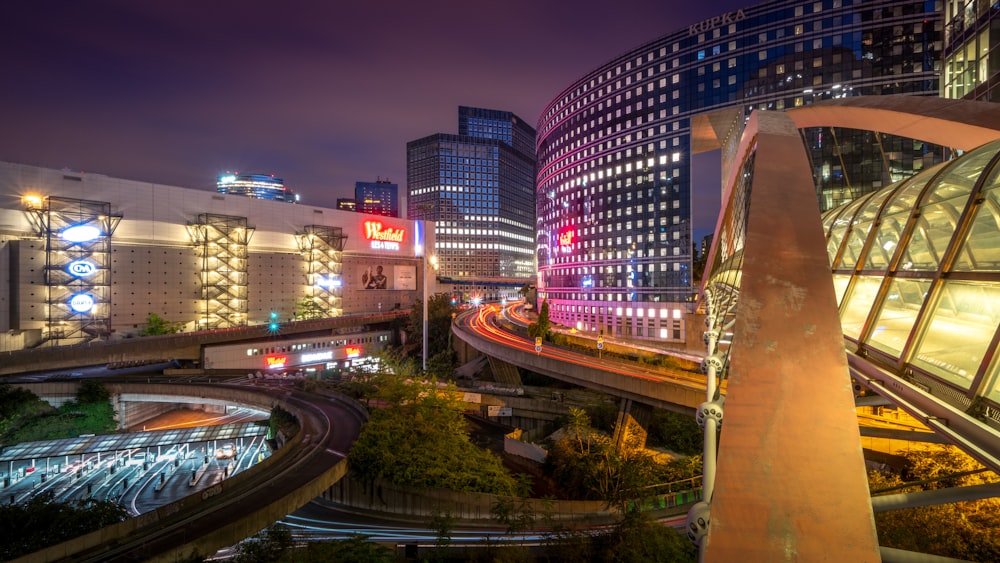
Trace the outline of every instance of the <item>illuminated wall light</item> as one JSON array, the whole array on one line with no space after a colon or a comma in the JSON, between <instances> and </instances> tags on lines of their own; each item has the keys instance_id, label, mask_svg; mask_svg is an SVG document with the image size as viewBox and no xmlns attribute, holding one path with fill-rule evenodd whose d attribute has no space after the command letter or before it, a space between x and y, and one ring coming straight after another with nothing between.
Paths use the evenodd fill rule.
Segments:
<instances>
[{"instance_id":1,"label":"illuminated wall light","mask_svg":"<svg viewBox=\"0 0 1000 563\"><path fill-rule=\"evenodd\" d=\"M72 242L84 242L92 240L101 236L101 231L97 228L91 225L75 225L63 230L60 235L63 239Z\"/></svg>"}]
</instances>

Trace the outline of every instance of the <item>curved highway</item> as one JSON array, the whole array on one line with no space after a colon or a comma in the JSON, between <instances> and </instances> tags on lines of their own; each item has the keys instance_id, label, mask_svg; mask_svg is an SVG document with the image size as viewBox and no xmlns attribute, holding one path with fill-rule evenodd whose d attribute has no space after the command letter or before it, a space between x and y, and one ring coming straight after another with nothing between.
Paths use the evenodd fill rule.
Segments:
<instances>
[{"instance_id":1,"label":"curved highway","mask_svg":"<svg viewBox=\"0 0 1000 563\"><path fill-rule=\"evenodd\" d=\"M705 375L682 370L656 367L600 358L545 343L537 353L533 341L499 327L495 319L497 311L492 305L464 312L455 319L453 329L456 336L474 348L513 364L574 384L622 397L628 398L660 408L690 412L704 401Z\"/></svg>"}]
</instances>

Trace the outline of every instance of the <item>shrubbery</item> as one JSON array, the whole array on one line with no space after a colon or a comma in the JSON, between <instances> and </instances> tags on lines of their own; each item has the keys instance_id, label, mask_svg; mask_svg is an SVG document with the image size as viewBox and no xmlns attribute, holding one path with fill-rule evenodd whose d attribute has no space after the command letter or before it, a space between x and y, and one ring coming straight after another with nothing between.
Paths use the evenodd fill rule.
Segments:
<instances>
[{"instance_id":1,"label":"shrubbery","mask_svg":"<svg viewBox=\"0 0 1000 563\"><path fill-rule=\"evenodd\" d=\"M439 488L462 492L478 492L505 495L519 495L525 493L526 487L504 468L499 457L474 445L467 434L461 406L454 387L441 385L432 380L416 380L406 376L386 372L374 378L377 391L371 418L349 452L348 460L351 473L366 484L382 479L400 486L423 488Z\"/></svg>"},{"instance_id":2,"label":"shrubbery","mask_svg":"<svg viewBox=\"0 0 1000 563\"><path fill-rule=\"evenodd\" d=\"M103 434L116 432L117 427L109 394L99 382L84 379L79 388L76 401L69 402L56 409L30 392L0 384L0 443L7 444L74 437L84 434Z\"/></svg>"}]
</instances>

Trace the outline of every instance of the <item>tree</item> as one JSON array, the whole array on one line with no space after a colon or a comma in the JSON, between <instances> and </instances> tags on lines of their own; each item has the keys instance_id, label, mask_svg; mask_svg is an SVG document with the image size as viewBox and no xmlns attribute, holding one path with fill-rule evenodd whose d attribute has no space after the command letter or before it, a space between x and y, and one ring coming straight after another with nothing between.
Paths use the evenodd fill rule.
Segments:
<instances>
[{"instance_id":1,"label":"tree","mask_svg":"<svg viewBox=\"0 0 1000 563\"><path fill-rule=\"evenodd\" d=\"M451 330L452 314L457 312L456 308L451 304L450 295L443 293L439 293L430 297L428 301L428 359L433 358L437 355L447 353L447 357L451 357L452 352L449 346L449 337ZM411 310L405 332L410 335L409 348L418 358L422 352L423 330L423 301L418 299ZM416 350L422 350L418 354Z\"/></svg>"},{"instance_id":2,"label":"tree","mask_svg":"<svg viewBox=\"0 0 1000 563\"><path fill-rule=\"evenodd\" d=\"M689 458L668 464L659 464L633 437L619 447L607 436L591 427L590 418L584 410L572 408L570 413L564 436L550 447L546 464L549 472L562 489L577 498L600 500L619 507L623 512L628 502L640 499L649 494L648 487L689 478L701 473L700 458ZM635 436L635 432L627 432L625 436Z\"/></svg>"},{"instance_id":3,"label":"tree","mask_svg":"<svg viewBox=\"0 0 1000 563\"><path fill-rule=\"evenodd\" d=\"M15 443L21 440L11 438L18 428L30 424L33 419L46 413L50 413L56 411L53 407L29 391L24 389L12 387L3 382L0 386L0 445Z\"/></svg>"},{"instance_id":4,"label":"tree","mask_svg":"<svg viewBox=\"0 0 1000 563\"><path fill-rule=\"evenodd\" d=\"M465 492L480 492L514 496L523 492L524 487L508 473L496 455L475 446L467 434L458 393L452 385L441 384L434 380L417 379L408 374L416 373L416 368L396 366L392 371L378 374L376 400L383 407L375 409L348 455L350 473L369 486L382 479L399 486L419 488L437 488Z\"/></svg>"},{"instance_id":5,"label":"tree","mask_svg":"<svg viewBox=\"0 0 1000 563\"><path fill-rule=\"evenodd\" d=\"M551 328L551 323L549 319L549 307L546 299L542 304L538 316L538 322L530 323L527 330L529 337L533 338L540 337L544 339L548 339Z\"/></svg>"},{"instance_id":6,"label":"tree","mask_svg":"<svg viewBox=\"0 0 1000 563\"><path fill-rule=\"evenodd\" d=\"M296 435L300 428L298 419L291 413L278 405L274 405L270 413L268 438L272 439L278 436L279 432L283 434L286 438L290 438Z\"/></svg>"},{"instance_id":7,"label":"tree","mask_svg":"<svg viewBox=\"0 0 1000 563\"><path fill-rule=\"evenodd\" d=\"M301 300L296 303L295 310L293 314L293 319L297 321L304 320L308 320L325 318L328 314L325 308L311 296L304 296Z\"/></svg>"},{"instance_id":8,"label":"tree","mask_svg":"<svg viewBox=\"0 0 1000 563\"><path fill-rule=\"evenodd\" d=\"M98 381L91 379L86 379L81 382L76 394L77 402L81 404L96 404L109 402L111 398L110 394L104 386Z\"/></svg>"},{"instance_id":9,"label":"tree","mask_svg":"<svg viewBox=\"0 0 1000 563\"><path fill-rule=\"evenodd\" d=\"M47 491L33 497L25 503L0 505L0 529L4 530L0 537L0 560L7 561L65 541L127 519L128 515L125 509L110 501L88 501L84 503L70 503L54 501L53 492Z\"/></svg>"},{"instance_id":10,"label":"tree","mask_svg":"<svg viewBox=\"0 0 1000 563\"><path fill-rule=\"evenodd\" d=\"M172 334L180 332L184 326L184 322L173 322L164 320L156 313L148 313L145 325L138 335L143 336L150 336Z\"/></svg>"},{"instance_id":11,"label":"tree","mask_svg":"<svg viewBox=\"0 0 1000 563\"><path fill-rule=\"evenodd\" d=\"M1000 498L977 500L881 512L874 514L879 542L883 546L973 561L1000 561ZM926 451L911 451L904 454L906 461L902 474L912 483L908 486L898 474L874 471L869 473L869 486L875 496L881 491L895 493L967 486L996 482L1000 480L994 472L975 472L983 467L952 445L938 449Z\"/></svg>"},{"instance_id":12,"label":"tree","mask_svg":"<svg viewBox=\"0 0 1000 563\"><path fill-rule=\"evenodd\" d=\"M291 533L287 526L275 523L240 543L236 548L236 554L232 561L238 563L265 563L278 562L294 545Z\"/></svg>"},{"instance_id":13,"label":"tree","mask_svg":"<svg viewBox=\"0 0 1000 563\"><path fill-rule=\"evenodd\" d=\"M695 455L703 451L704 437L703 431L697 424L694 417L666 410L658 409L653 411L648 428L648 444L664 447L674 452L686 455Z\"/></svg>"},{"instance_id":14,"label":"tree","mask_svg":"<svg viewBox=\"0 0 1000 563\"><path fill-rule=\"evenodd\" d=\"M288 552L279 560L283 563L312 563L316 562L341 563L354 563L358 562L373 563L391 563L397 560L392 550L385 546L370 541L363 535L353 535L347 539L338 541L320 542L310 542L302 549L298 549Z\"/></svg>"},{"instance_id":15,"label":"tree","mask_svg":"<svg viewBox=\"0 0 1000 563\"><path fill-rule=\"evenodd\" d=\"M601 556L598 560L617 563L649 563L660 562L667 563L694 562L698 560L697 549L684 535L672 528L651 520L643 513L629 513L616 525L610 533L599 538Z\"/></svg>"}]
</instances>

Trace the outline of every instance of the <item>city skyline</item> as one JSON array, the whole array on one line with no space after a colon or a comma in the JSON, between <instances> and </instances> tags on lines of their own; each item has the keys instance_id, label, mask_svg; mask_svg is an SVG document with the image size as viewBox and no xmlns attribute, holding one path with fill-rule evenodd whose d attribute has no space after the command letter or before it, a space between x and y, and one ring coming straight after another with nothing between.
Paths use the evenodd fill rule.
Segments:
<instances>
[{"instance_id":1,"label":"city skyline","mask_svg":"<svg viewBox=\"0 0 1000 563\"><path fill-rule=\"evenodd\" d=\"M569 7L518 1L498 9L449 3L312 6L286 11L261 2L165 5L147 6L127 3L18 5L11 8L11 21L20 21L0 41L10 87L0 94L0 113L10 133L0 140L0 160L214 191L215 178L225 170L278 175L309 204L334 208L338 197L350 197L355 181L378 176L405 186L406 142L443 130L452 122L457 105L494 108L519 114L533 126L544 106L577 77L628 50L668 33L752 2L666 5L646 0L632 0L613 9L597 2ZM695 229L713 228L716 202L695 207ZM717 200L718 180L706 180L701 187Z\"/></svg>"}]
</instances>

